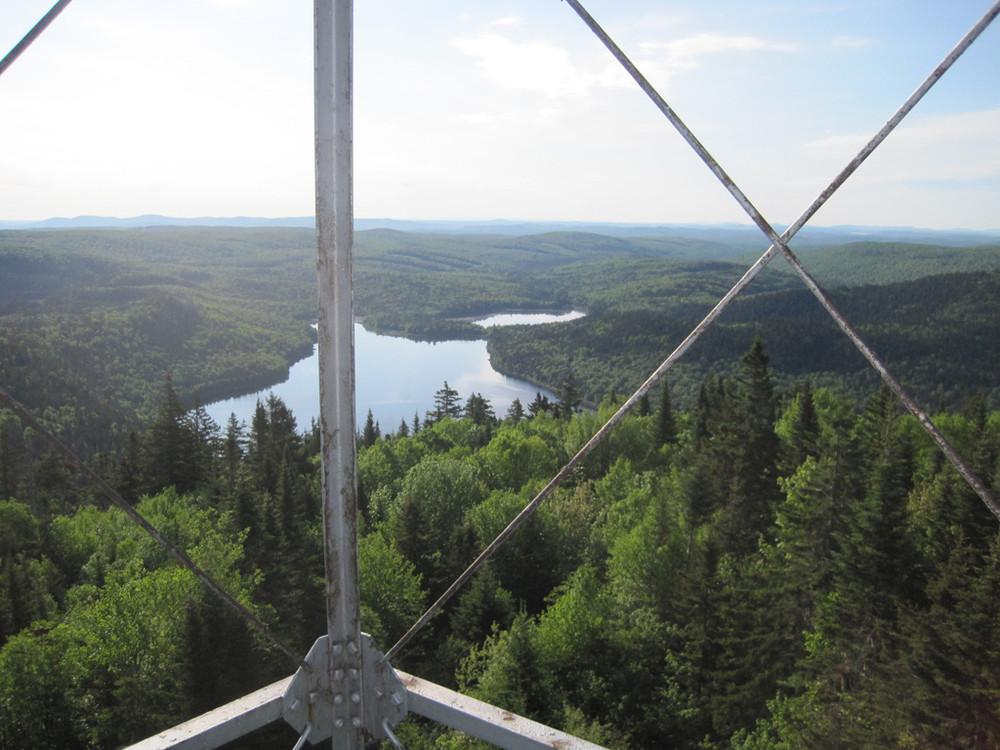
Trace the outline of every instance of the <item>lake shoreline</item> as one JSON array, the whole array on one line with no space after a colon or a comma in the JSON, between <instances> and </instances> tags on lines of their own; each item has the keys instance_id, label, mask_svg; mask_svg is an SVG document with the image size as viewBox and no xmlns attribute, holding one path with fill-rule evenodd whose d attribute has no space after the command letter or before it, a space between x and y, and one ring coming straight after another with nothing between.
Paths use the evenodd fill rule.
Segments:
<instances>
[{"instance_id":1,"label":"lake shoreline","mask_svg":"<svg viewBox=\"0 0 1000 750\"><path fill-rule=\"evenodd\" d=\"M376 420L386 427L399 424L401 420L411 423L415 411L419 418L434 408L434 395L445 382L459 391L462 402L473 393L478 393L491 402L498 415L504 415L515 398L523 404L531 403L538 391L551 400L555 395L540 384L511 377L492 368L485 338L473 341L458 340L430 343L372 332L356 321L354 329L356 362L356 407L359 426L368 410L372 411ZM293 363L285 380L270 383L258 390L227 399L220 399L204 405L215 422L224 424L234 412L238 420L249 424L258 400L265 400L272 394L283 401L295 417L300 428L308 429L310 422L319 417L318 355L314 350L312 355Z\"/></svg>"}]
</instances>

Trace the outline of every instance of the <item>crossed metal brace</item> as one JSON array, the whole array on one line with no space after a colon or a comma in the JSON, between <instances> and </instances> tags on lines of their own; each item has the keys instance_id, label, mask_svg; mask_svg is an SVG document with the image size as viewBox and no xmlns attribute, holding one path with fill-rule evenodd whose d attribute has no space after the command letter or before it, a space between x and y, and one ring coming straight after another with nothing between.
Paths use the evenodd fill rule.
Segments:
<instances>
[{"instance_id":1,"label":"crossed metal brace","mask_svg":"<svg viewBox=\"0 0 1000 750\"><path fill-rule=\"evenodd\" d=\"M394 657L519 527L524 524L537 508L608 435L645 394L649 392L771 260L780 252L841 329L912 414L991 512L1000 520L1000 505L993 494L906 391L804 267L787 244L794 236L885 139L933 86L1000 13L1000 0L982 17L796 221L780 236L682 120L578 0L565 0L614 56L741 206L772 244L643 383L477 557L395 644L386 653L387 658Z\"/></svg>"},{"instance_id":2,"label":"crossed metal brace","mask_svg":"<svg viewBox=\"0 0 1000 750\"><path fill-rule=\"evenodd\" d=\"M994 495L941 433L923 409L912 399L878 356L865 342L858 331L836 307L826 293L809 273L787 244L794 236L905 117L926 93L1000 13L1000 2L995 3L849 164L794 223L780 236L740 188L656 90L578 0L565 0L614 56L703 161L772 244L717 306L718 313L780 252L803 282L867 361L912 414L993 514L1000 520L1000 508Z\"/></svg>"}]
</instances>

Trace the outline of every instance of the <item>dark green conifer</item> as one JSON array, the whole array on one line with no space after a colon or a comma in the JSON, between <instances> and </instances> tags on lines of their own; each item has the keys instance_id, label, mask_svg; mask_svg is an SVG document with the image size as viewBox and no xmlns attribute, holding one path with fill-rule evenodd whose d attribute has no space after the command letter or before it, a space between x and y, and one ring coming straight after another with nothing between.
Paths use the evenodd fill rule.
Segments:
<instances>
[{"instance_id":1,"label":"dark green conifer","mask_svg":"<svg viewBox=\"0 0 1000 750\"><path fill-rule=\"evenodd\" d=\"M661 446L674 443L677 438L677 430L671 404L669 384L665 378L662 387L660 400L656 416L656 435L657 445Z\"/></svg>"}]
</instances>

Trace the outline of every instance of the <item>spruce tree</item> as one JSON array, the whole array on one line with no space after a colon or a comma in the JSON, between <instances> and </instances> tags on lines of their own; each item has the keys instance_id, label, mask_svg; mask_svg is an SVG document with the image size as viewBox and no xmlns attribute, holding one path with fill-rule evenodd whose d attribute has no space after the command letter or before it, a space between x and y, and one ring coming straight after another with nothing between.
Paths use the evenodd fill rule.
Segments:
<instances>
[{"instance_id":1,"label":"spruce tree","mask_svg":"<svg viewBox=\"0 0 1000 750\"><path fill-rule=\"evenodd\" d=\"M186 425L185 413L169 373L165 376L155 420L147 433L143 459L143 477L146 490L151 493L172 485L183 493L194 486L191 457L193 443Z\"/></svg>"},{"instance_id":2,"label":"spruce tree","mask_svg":"<svg viewBox=\"0 0 1000 750\"><path fill-rule=\"evenodd\" d=\"M461 417L462 411L459 400L459 395L458 391L450 387L446 380L442 388L437 391L434 396L434 402L435 406L434 417L438 421L446 417L457 418Z\"/></svg>"},{"instance_id":3,"label":"spruce tree","mask_svg":"<svg viewBox=\"0 0 1000 750\"><path fill-rule=\"evenodd\" d=\"M361 438L362 444L366 447L372 447L377 441L379 436L375 421L371 409L369 409L367 415Z\"/></svg>"},{"instance_id":4,"label":"spruce tree","mask_svg":"<svg viewBox=\"0 0 1000 750\"><path fill-rule=\"evenodd\" d=\"M543 412L550 412L552 409L552 405L549 399L541 394L540 392L536 392L536 395L533 401L529 404L528 411L530 416L534 417Z\"/></svg>"},{"instance_id":5,"label":"spruce tree","mask_svg":"<svg viewBox=\"0 0 1000 750\"><path fill-rule=\"evenodd\" d=\"M223 461L225 473L224 477L227 489L230 494L235 492L238 473L243 456L243 427L232 412L228 421L223 447Z\"/></svg>"},{"instance_id":6,"label":"spruce tree","mask_svg":"<svg viewBox=\"0 0 1000 750\"><path fill-rule=\"evenodd\" d=\"M515 398L511 403L504 418L512 424L517 424L524 419L525 414L523 406L519 398Z\"/></svg>"},{"instance_id":7,"label":"spruce tree","mask_svg":"<svg viewBox=\"0 0 1000 750\"><path fill-rule=\"evenodd\" d=\"M556 409L556 415L564 419L569 419L579 408L582 402L582 396L578 385L576 381L572 376L567 376L561 383L558 394L558 403Z\"/></svg>"},{"instance_id":8,"label":"spruce tree","mask_svg":"<svg viewBox=\"0 0 1000 750\"><path fill-rule=\"evenodd\" d=\"M791 475L809 456L818 457L819 419L816 411L811 384L807 379L801 386L791 407L791 419L787 444L784 449L783 475Z\"/></svg>"},{"instance_id":9,"label":"spruce tree","mask_svg":"<svg viewBox=\"0 0 1000 750\"><path fill-rule=\"evenodd\" d=\"M665 378L662 387L660 400L656 416L656 437L657 445L660 446L676 442L677 436L677 430L671 404L669 385Z\"/></svg>"},{"instance_id":10,"label":"spruce tree","mask_svg":"<svg viewBox=\"0 0 1000 750\"><path fill-rule=\"evenodd\" d=\"M638 416L648 416L651 412L650 403L648 393L644 393L639 400L636 412Z\"/></svg>"}]
</instances>

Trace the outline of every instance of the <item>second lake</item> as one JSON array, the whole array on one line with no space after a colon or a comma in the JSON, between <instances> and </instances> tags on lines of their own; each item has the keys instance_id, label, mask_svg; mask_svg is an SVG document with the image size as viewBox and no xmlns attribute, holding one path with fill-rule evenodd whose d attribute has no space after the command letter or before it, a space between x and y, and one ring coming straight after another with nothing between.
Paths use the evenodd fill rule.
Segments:
<instances>
[{"instance_id":1,"label":"second lake","mask_svg":"<svg viewBox=\"0 0 1000 750\"><path fill-rule=\"evenodd\" d=\"M491 402L498 417L503 417L513 400L518 397L526 408L538 392L551 399L555 398L551 392L527 382L499 374L491 366L485 340L465 341L421 342L369 332L359 323L355 323L355 336L357 420L362 425L370 408L384 432L395 431L402 419L411 424L415 413L423 421L425 413L433 409L433 395L446 382L459 392L462 403L474 392L480 393ZM231 412L241 421L250 422L258 399L265 400L270 392L282 399L295 416L300 430L307 429L311 420L319 418L318 357L315 345L312 355L292 365L285 381L258 392L208 404L206 408L211 417L224 428ZM518 314L515 320L499 316L479 322L484 325L549 323L581 317L582 313L575 312L560 316L549 314Z\"/></svg>"}]
</instances>

